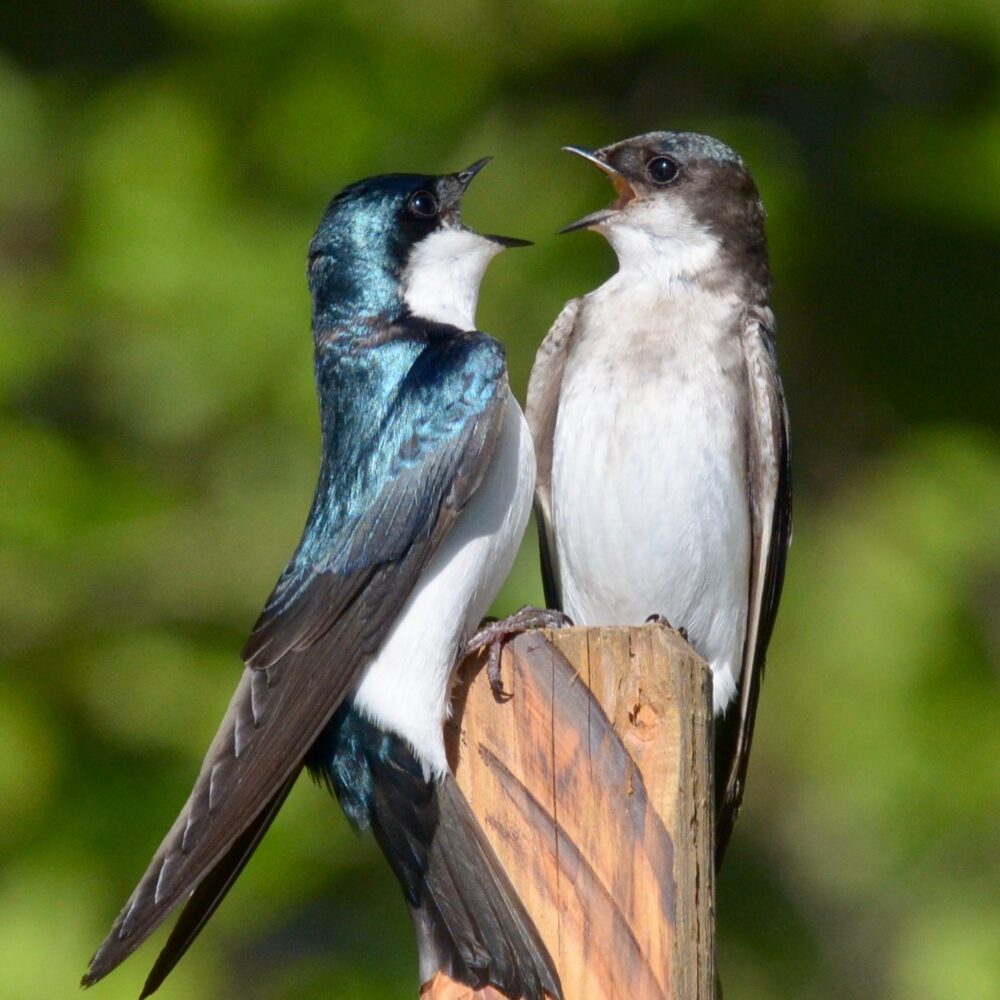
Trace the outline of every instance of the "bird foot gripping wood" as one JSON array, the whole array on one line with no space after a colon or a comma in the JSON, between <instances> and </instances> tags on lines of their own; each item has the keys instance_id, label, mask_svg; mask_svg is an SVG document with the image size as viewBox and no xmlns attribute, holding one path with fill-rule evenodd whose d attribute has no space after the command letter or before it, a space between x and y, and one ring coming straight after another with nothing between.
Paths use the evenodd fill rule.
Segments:
<instances>
[{"instance_id":1,"label":"bird foot gripping wood","mask_svg":"<svg viewBox=\"0 0 1000 1000\"><path fill-rule=\"evenodd\" d=\"M558 968L564 1000L714 1000L714 889L711 769L712 685L710 669L673 631L650 624L642 628L561 629L526 633L507 644L502 654L504 679L517 696L498 705L488 680L484 656L471 657L459 672L452 716L445 729L450 762L456 780ZM424 985L420 1000L500 1000L493 990L463 986L440 973Z\"/></svg>"},{"instance_id":2,"label":"bird foot gripping wood","mask_svg":"<svg viewBox=\"0 0 1000 1000\"><path fill-rule=\"evenodd\" d=\"M573 622L568 616L559 611L526 605L513 614L501 620L485 620L467 642L461 655L461 659L484 648L488 648L487 675L495 700L502 702L512 696L503 687L500 666L501 655L504 645L522 633L539 628L553 629L572 626Z\"/></svg>"},{"instance_id":3,"label":"bird foot gripping wood","mask_svg":"<svg viewBox=\"0 0 1000 1000\"><path fill-rule=\"evenodd\" d=\"M684 640L685 642L689 642L689 636L686 628L682 626L678 627L673 626L669 620L665 616L658 613L655 613L650 615L644 620L646 624L661 624L668 628L674 629Z\"/></svg>"}]
</instances>

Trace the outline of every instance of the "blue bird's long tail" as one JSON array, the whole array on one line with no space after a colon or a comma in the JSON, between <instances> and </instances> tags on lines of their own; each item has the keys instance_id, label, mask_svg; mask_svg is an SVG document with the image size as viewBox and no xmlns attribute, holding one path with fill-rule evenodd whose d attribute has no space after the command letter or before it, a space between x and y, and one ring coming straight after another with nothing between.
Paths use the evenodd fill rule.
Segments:
<instances>
[{"instance_id":1,"label":"blue bird's long tail","mask_svg":"<svg viewBox=\"0 0 1000 1000\"><path fill-rule=\"evenodd\" d=\"M403 889L415 921L423 980L440 970L473 989L491 985L510 997L526 1000L562 999L561 986L552 959L452 775L428 780L415 753L402 738L377 728L349 703L342 706L314 747L307 762L312 774L330 786L355 829L371 829Z\"/></svg>"}]
</instances>

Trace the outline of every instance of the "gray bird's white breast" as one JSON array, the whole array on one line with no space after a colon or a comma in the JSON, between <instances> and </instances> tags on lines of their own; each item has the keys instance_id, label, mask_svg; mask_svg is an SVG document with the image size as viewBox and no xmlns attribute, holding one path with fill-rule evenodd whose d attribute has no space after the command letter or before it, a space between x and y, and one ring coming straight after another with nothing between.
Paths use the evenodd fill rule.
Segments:
<instances>
[{"instance_id":1,"label":"gray bird's white breast","mask_svg":"<svg viewBox=\"0 0 1000 1000\"><path fill-rule=\"evenodd\" d=\"M591 625L640 624L653 613L664 615L675 627L685 627L694 646L713 665L717 712L732 698L740 671L746 618L750 547L745 438L747 397L742 349L736 322L739 306L735 298L691 289L667 296L657 282L620 273L584 299L563 379L553 446L552 509L564 609L577 623Z\"/></svg>"}]
</instances>

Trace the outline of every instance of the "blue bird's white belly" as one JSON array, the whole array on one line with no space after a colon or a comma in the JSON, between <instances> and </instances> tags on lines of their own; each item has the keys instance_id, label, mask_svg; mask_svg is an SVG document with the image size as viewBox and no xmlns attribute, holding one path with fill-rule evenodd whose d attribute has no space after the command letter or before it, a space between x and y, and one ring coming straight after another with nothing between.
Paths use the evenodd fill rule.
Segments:
<instances>
[{"instance_id":1,"label":"blue bird's white belly","mask_svg":"<svg viewBox=\"0 0 1000 1000\"><path fill-rule=\"evenodd\" d=\"M447 715L454 666L459 651L487 611L510 570L528 521L535 478L535 458L529 430L517 401L510 392L497 446L484 480L424 570L387 639L356 690L355 703L374 723L407 739L431 773L443 774L448 769L441 730Z\"/></svg>"},{"instance_id":2,"label":"blue bird's white belly","mask_svg":"<svg viewBox=\"0 0 1000 1000\"><path fill-rule=\"evenodd\" d=\"M747 491L742 348L728 320L732 302L710 295L692 294L667 301L653 289L613 279L585 299L577 331L579 338L564 373L553 450L552 513L564 609L577 623L591 626L639 624L652 614L662 614L676 627L686 627L692 644L711 664L715 682L715 710L720 713L734 696L741 666L746 624L750 550L750 522Z\"/></svg>"}]
</instances>

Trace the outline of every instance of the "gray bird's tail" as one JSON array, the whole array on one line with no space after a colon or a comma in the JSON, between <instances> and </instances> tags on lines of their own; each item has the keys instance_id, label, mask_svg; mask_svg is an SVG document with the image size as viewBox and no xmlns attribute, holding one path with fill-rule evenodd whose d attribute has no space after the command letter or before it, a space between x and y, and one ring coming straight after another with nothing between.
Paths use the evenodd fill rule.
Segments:
<instances>
[{"instance_id":1,"label":"gray bird's tail","mask_svg":"<svg viewBox=\"0 0 1000 1000\"><path fill-rule=\"evenodd\" d=\"M553 961L452 775L429 780L411 748L399 737L379 729L349 704L343 705L309 755L308 768L331 787L355 828L370 828L401 884L415 920L423 981L441 969L455 980L477 990L489 984L515 1000L562 1000L561 986Z\"/></svg>"}]
</instances>

